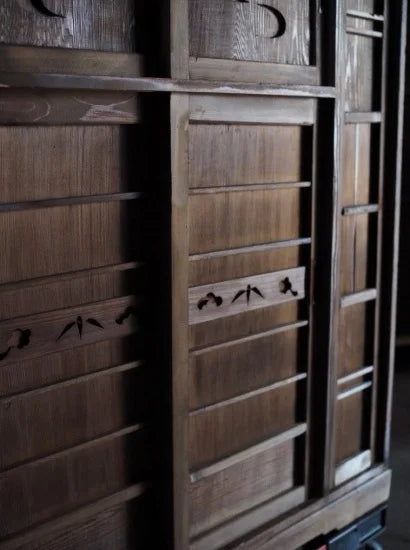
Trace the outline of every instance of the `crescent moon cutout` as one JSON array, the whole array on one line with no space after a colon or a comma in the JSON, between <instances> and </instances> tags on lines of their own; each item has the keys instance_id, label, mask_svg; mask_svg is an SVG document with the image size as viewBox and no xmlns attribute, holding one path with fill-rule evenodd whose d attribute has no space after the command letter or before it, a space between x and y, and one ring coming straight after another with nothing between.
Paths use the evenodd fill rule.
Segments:
<instances>
[{"instance_id":1,"label":"crescent moon cutout","mask_svg":"<svg viewBox=\"0 0 410 550\"><path fill-rule=\"evenodd\" d=\"M278 38L284 35L286 31L287 26L285 17L283 15L279 10L269 5L265 4L257 4L261 7L264 8L270 12L277 20L278 24L278 28L277 32L270 37L272 39Z\"/></svg>"},{"instance_id":2,"label":"crescent moon cutout","mask_svg":"<svg viewBox=\"0 0 410 550\"><path fill-rule=\"evenodd\" d=\"M31 3L34 8L43 15L50 17L59 17L63 18L65 16L60 14L55 13L45 6L43 0L31 0Z\"/></svg>"}]
</instances>

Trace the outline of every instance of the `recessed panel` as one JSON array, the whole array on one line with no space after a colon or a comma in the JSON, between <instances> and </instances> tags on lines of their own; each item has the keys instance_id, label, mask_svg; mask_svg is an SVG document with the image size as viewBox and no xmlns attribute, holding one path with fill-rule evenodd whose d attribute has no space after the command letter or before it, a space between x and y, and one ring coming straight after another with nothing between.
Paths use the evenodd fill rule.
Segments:
<instances>
[{"instance_id":1,"label":"recessed panel","mask_svg":"<svg viewBox=\"0 0 410 550\"><path fill-rule=\"evenodd\" d=\"M190 353L190 386L190 407L194 409L245 393L293 376L307 368L307 356L300 348L304 341L304 329L289 329L270 333L196 351Z\"/></svg>"},{"instance_id":2,"label":"recessed panel","mask_svg":"<svg viewBox=\"0 0 410 550\"><path fill-rule=\"evenodd\" d=\"M189 0L190 37L190 55L195 58L202 57L299 65L309 65L311 36L310 4L308 0L268 0L264 3L253 0Z\"/></svg>"},{"instance_id":3,"label":"recessed panel","mask_svg":"<svg viewBox=\"0 0 410 550\"><path fill-rule=\"evenodd\" d=\"M374 361L373 354L374 324L374 303L361 303L363 304L352 305L341 309L340 314L339 337L339 351L338 376L341 377L352 373L364 367L372 366Z\"/></svg>"},{"instance_id":4,"label":"recessed panel","mask_svg":"<svg viewBox=\"0 0 410 550\"><path fill-rule=\"evenodd\" d=\"M272 183L297 182L303 179L302 159L304 139L302 126L292 126L221 124L190 124L189 135L190 151L189 174L189 180L191 188L233 186Z\"/></svg>"},{"instance_id":5,"label":"recessed panel","mask_svg":"<svg viewBox=\"0 0 410 550\"><path fill-rule=\"evenodd\" d=\"M191 469L196 469L243 450L264 440L287 430L294 426L296 422L296 404L297 384L289 384L287 386L229 404L224 404L215 408L206 409L191 414L189 419L190 461Z\"/></svg>"},{"instance_id":6,"label":"recessed panel","mask_svg":"<svg viewBox=\"0 0 410 550\"><path fill-rule=\"evenodd\" d=\"M298 238L302 236L301 207L303 191L299 189L280 189L239 192L230 192L219 194L191 196L189 200L189 245L191 254L208 252Z\"/></svg>"},{"instance_id":7,"label":"recessed panel","mask_svg":"<svg viewBox=\"0 0 410 550\"><path fill-rule=\"evenodd\" d=\"M131 0L118 0L114 2L93 0L16 0L12 1L2 0L0 4L0 43L37 46L46 46L122 52L131 52L136 50L137 42L136 35L137 15L136 4Z\"/></svg>"}]
</instances>

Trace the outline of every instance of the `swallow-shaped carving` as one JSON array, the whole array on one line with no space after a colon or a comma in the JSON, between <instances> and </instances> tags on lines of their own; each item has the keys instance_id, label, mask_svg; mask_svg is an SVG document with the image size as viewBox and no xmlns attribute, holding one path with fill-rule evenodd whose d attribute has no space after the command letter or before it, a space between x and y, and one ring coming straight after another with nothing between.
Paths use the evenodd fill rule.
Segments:
<instances>
[{"instance_id":1,"label":"swallow-shaped carving","mask_svg":"<svg viewBox=\"0 0 410 550\"><path fill-rule=\"evenodd\" d=\"M289 291L294 297L298 296L298 291L293 290L293 285L289 279L288 277L281 281L280 284L280 292L286 295Z\"/></svg>"},{"instance_id":2,"label":"swallow-shaped carving","mask_svg":"<svg viewBox=\"0 0 410 550\"><path fill-rule=\"evenodd\" d=\"M131 315L136 316L137 312L137 308L134 306L130 306L126 308L126 309L116 320L117 325L122 325Z\"/></svg>"},{"instance_id":3,"label":"swallow-shaped carving","mask_svg":"<svg viewBox=\"0 0 410 550\"><path fill-rule=\"evenodd\" d=\"M221 296L217 296L213 293L212 292L207 294L204 298L200 299L197 305L199 310L201 310L210 303L214 304L218 307L220 307L221 306L223 302L223 298Z\"/></svg>"},{"instance_id":4,"label":"swallow-shaped carving","mask_svg":"<svg viewBox=\"0 0 410 550\"><path fill-rule=\"evenodd\" d=\"M9 354L13 348L20 350L29 345L30 341L31 333L31 329L26 329L22 330L17 328L12 334L10 338L7 343L8 347L6 351L0 354L0 361L4 360Z\"/></svg>"},{"instance_id":5,"label":"swallow-shaped carving","mask_svg":"<svg viewBox=\"0 0 410 550\"><path fill-rule=\"evenodd\" d=\"M234 298L233 297L232 303L239 299L242 295L246 294L247 305L248 304L249 305L252 292L264 299L264 296L259 289L255 286L256 287L251 287L251 285L248 285L246 289L238 291Z\"/></svg>"},{"instance_id":6,"label":"swallow-shaped carving","mask_svg":"<svg viewBox=\"0 0 410 550\"><path fill-rule=\"evenodd\" d=\"M68 332L75 326L77 326L77 328L79 335L80 339L82 338L83 330L83 318L79 315L76 320L71 322L66 325L58 337L56 341L58 341ZM86 319L86 323L99 328L104 329L104 326L96 320L92 318Z\"/></svg>"}]
</instances>

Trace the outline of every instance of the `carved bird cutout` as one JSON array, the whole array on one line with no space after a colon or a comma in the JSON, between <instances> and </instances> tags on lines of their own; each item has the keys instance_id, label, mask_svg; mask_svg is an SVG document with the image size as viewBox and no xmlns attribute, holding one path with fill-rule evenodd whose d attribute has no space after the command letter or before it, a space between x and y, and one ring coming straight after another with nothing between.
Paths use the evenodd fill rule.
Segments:
<instances>
[{"instance_id":1,"label":"carved bird cutout","mask_svg":"<svg viewBox=\"0 0 410 550\"><path fill-rule=\"evenodd\" d=\"M247 290L242 290L238 291L234 298L233 297L232 303L239 299L242 295L246 294L247 305L248 304L249 305L252 292L264 299L264 295L262 293L256 286L252 287L250 286L252 285L248 285L246 289Z\"/></svg>"},{"instance_id":2,"label":"carved bird cutout","mask_svg":"<svg viewBox=\"0 0 410 550\"><path fill-rule=\"evenodd\" d=\"M79 315L76 320L71 322L66 325L58 337L56 341L58 341L68 332L76 325L79 335L80 339L82 339L83 329L83 318ZM86 320L86 323L99 328L104 329L104 326L95 319L91 318Z\"/></svg>"},{"instance_id":3,"label":"carved bird cutout","mask_svg":"<svg viewBox=\"0 0 410 550\"><path fill-rule=\"evenodd\" d=\"M8 347L6 351L0 354L0 361L4 360L9 354L14 347L20 350L29 345L31 336L31 329L26 329L22 330L17 328L12 334L7 343Z\"/></svg>"},{"instance_id":4,"label":"carved bird cutout","mask_svg":"<svg viewBox=\"0 0 410 550\"><path fill-rule=\"evenodd\" d=\"M287 294L287 292L291 292L291 293L294 297L298 296L298 292L294 290L293 289L293 285L289 279L288 277L281 281L280 284L280 292L284 294Z\"/></svg>"},{"instance_id":5,"label":"carved bird cutout","mask_svg":"<svg viewBox=\"0 0 410 550\"><path fill-rule=\"evenodd\" d=\"M198 305L198 309L202 310L208 303L212 303L219 307L221 306L223 302L223 298L221 296L217 296L213 293L212 292L207 294L207 296L199 300Z\"/></svg>"}]
</instances>

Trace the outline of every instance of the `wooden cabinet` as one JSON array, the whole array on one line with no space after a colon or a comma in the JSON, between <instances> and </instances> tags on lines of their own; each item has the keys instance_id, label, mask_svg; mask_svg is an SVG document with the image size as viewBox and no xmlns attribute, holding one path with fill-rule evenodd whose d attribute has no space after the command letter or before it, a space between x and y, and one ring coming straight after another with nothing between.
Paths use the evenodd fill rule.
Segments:
<instances>
[{"instance_id":1,"label":"wooden cabinet","mask_svg":"<svg viewBox=\"0 0 410 550\"><path fill-rule=\"evenodd\" d=\"M0 550L168 548L178 550L290 550L345 526L388 501L390 482L388 454L397 262L406 1L340 0L326 3L313 0L157 0L143 7L126 0L111 2L0 0L0 444Z\"/></svg>"}]
</instances>

